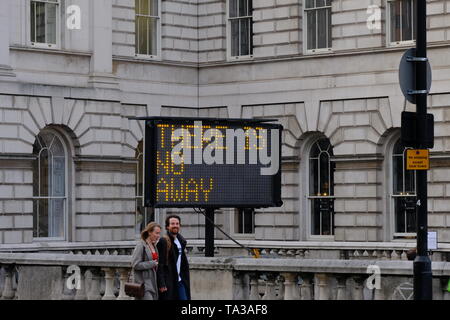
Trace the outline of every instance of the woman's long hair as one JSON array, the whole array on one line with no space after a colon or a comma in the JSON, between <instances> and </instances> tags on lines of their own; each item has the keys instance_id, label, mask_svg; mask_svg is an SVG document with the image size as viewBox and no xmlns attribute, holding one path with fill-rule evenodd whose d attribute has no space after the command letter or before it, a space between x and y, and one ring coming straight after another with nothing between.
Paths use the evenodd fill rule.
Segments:
<instances>
[{"instance_id":1,"label":"woman's long hair","mask_svg":"<svg viewBox=\"0 0 450 320\"><path fill-rule=\"evenodd\" d=\"M156 227L159 227L161 230L161 226L158 223L154 222L150 222L146 227L141 233L141 239L145 241L148 237L150 232L153 232Z\"/></svg>"}]
</instances>

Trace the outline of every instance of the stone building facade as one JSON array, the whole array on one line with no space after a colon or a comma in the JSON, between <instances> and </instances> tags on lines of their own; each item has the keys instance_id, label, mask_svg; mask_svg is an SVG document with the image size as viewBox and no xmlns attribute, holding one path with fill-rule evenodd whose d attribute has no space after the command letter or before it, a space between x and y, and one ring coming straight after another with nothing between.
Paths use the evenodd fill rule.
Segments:
<instances>
[{"instance_id":1,"label":"stone building facade","mask_svg":"<svg viewBox=\"0 0 450 320\"><path fill-rule=\"evenodd\" d=\"M307 1L301 0L248 0L242 18L231 17L233 5L229 0L158 0L151 14L137 9L135 0L61 0L57 1L1 0L0 10L0 244L8 245L55 241L72 242L98 242L134 240L139 232L140 211L162 223L169 210L142 209L139 205L139 145L143 138L143 123L127 119L134 116L206 116L226 118L276 118L284 126L282 156L282 207L257 210L252 218L241 223L239 214L231 209L217 213L217 223L237 238L259 241L301 241L389 243L401 240L413 242L414 228L408 205L414 196L414 179L397 160L404 150L398 146L401 111L415 111L413 104L406 103L398 84L398 65L403 52L414 45L405 23L400 31L403 38L397 38L396 19L408 21L408 1L364 0ZM435 118L435 145L431 152L431 169L429 173L429 230L438 232L438 240L443 246L450 241L450 0L428 0L428 51L433 71L433 83L427 106ZM189 239L203 239L205 218L190 210L182 210L183 232ZM139 14L152 23L151 43L145 43L136 33L151 32L137 27ZM48 6L44 20L47 30L40 35L32 26L44 6ZM321 162L330 168L327 177L314 175ZM237 38L233 28L234 19L242 20ZM250 224L250 232L239 232L241 224ZM401 2L402 9L392 2ZM216 232L217 240L224 237Z\"/></svg>"}]
</instances>

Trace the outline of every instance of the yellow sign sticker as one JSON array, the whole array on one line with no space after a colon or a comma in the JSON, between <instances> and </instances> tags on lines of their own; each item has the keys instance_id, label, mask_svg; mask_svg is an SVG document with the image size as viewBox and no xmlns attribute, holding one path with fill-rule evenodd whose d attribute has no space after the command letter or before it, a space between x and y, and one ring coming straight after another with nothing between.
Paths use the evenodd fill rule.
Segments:
<instances>
[{"instance_id":1,"label":"yellow sign sticker","mask_svg":"<svg viewBox=\"0 0 450 320\"><path fill-rule=\"evenodd\" d=\"M407 170L429 170L430 166L429 163L429 150L427 149L420 150L416 149L408 149L407 152Z\"/></svg>"}]
</instances>

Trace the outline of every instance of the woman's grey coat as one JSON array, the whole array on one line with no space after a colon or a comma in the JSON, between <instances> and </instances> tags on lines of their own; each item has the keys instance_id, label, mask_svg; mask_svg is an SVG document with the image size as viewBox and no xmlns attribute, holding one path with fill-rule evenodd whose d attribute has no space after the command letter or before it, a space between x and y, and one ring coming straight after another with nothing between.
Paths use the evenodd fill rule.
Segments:
<instances>
[{"instance_id":1,"label":"woman's grey coat","mask_svg":"<svg viewBox=\"0 0 450 320\"><path fill-rule=\"evenodd\" d=\"M140 284L145 283L145 293L144 300L158 300L157 275L155 266L157 266L156 262L152 260L152 255L149 247L144 240L140 240L137 244L133 252L132 259L132 266L134 274L134 282ZM143 261L143 252L145 249L145 261ZM158 251L155 246L156 253Z\"/></svg>"}]
</instances>

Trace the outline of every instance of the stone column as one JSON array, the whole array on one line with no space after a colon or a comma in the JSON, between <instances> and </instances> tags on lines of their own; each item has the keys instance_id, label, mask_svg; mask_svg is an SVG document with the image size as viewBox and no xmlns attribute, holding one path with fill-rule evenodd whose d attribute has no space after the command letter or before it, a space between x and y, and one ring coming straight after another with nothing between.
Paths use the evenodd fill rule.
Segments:
<instances>
[{"instance_id":1,"label":"stone column","mask_svg":"<svg viewBox=\"0 0 450 320\"><path fill-rule=\"evenodd\" d=\"M92 275L91 283L88 298L88 300L101 300L100 289L100 281L101 273L100 269L96 268L91 268L90 271Z\"/></svg>"},{"instance_id":2,"label":"stone column","mask_svg":"<svg viewBox=\"0 0 450 320\"><path fill-rule=\"evenodd\" d=\"M69 289L67 282L70 276L67 272L67 267L63 267L62 271L63 273L63 281L62 285L63 285L61 297L61 300L73 300L75 296L75 288L73 289Z\"/></svg>"},{"instance_id":3,"label":"stone column","mask_svg":"<svg viewBox=\"0 0 450 320\"><path fill-rule=\"evenodd\" d=\"M275 300L275 281L276 277L274 274L269 273L265 275L268 277L267 278L266 283L265 293L263 297L262 296L262 300Z\"/></svg>"},{"instance_id":4,"label":"stone column","mask_svg":"<svg viewBox=\"0 0 450 320\"><path fill-rule=\"evenodd\" d=\"M317 274L316 276L318 280L318 300L329 300L329 295L328 280L328 276L325 274Z\"/></svg>"},{"instance_id":5,"label":"stone column","mask_svg":"<svg viewBox=\"0 0 450 320\"><path fill-rule=\"evenodd\" d=\"M353 299L354 300L364 300L363 292L364 288L364 280L365 280L363 276L354 276L353 278L354 282Z\"/></svg>"},{"instance_id":6,"label":"stone column","mask_svg":"<svg viewBox=\"0 0 450 320\"><path fill-rule=\"evenodd\" d=\"M15 76L10 65L10 30L9 28L11 11L10 13L11 0L1 0L0 3L0 65L0 77L5 76L12 77L10 76Z\"/></svg>"},{"instance_id":7,"label":"stone column","mask_svg":"<svg viewBox=\"0 0 450 320\"><path fill-rule=\"evenodd\" d=\"M15 291L13 287L13 278L14 266L12 265L8 265L4 267L5 276L3 293L2 294L2 299L5 300L10 300L14 299L15 295Z\"/></svg>"},{"instance_id":8,"label":"stone column","mask_svg":"<svg viewBox=\"0 0 450 320\"><path fill-rule=\"evenodd\" d=\"M246 296L244 293L244 286L243 286L245 274L237 271L233 271L232 273L233 279L233 299L236 300L243 300L248 298L248 291Z\"/></svg>"},{"instance_id":9,"label":"stone column","mask_svg":"<svg viewBox=\"0 0 450 320\"><path fill-rule=\"evenodd\" d=\"M337 284L337 291L336 300L347 300L346 285L347 276L345 275L338 275L336 276Z\"/></svg>"},{"instance_id":10,"label":"stone column","mask_svg":"<svg viewBox=\"0 0 450 320\"><path fill-rule=\"evenodd\" d=\"M114 294L114 283L115 273L115 269L111 268L105 268L101 269L105 272L105 293L102 299L103 300L114 300L117 298Z\"/></svg>"},{"instance_id":11,"label":"stone column","mask_svg":"<svg viewBox=\"0 0 450 320\"><path fill-rule=\"evenodd\" d=\"M130 300L131 297L127 296L125 293L125 283L128 281L129 277L130 270L125 268L121 268L123 269L119 269L120 277L120 285L119 294L117 298L117 300Z\"/></svg>"},{"instance_id":12,"label":"stone column","mask_svg":"<svg viewBox=\"0 0 450 320\"><path fill-rule=\"evenodd\" d=\"M450 278L446 277L445 279L445 277L441 279L441 282L443 291L443 295L442 300L450 300L450 292L448 291L450 288Z\"/></svg>"},{"instance_id":13,"label":"stone column","mask_svg":"<svg viewBox=\"0 0 450 320\"><path fill-rule=\"evenodd\" d=\"M91 45L92 51L90 77L89 83L94 87L118 89L118 84L112 70L112 0L97 0L90 2L91 8Z\"/></svg>"},{"instance_id":14,"label":"stone column","mask_svg":"<svg viewBox=\"0 0 450 320\"><path fill-rule=\"evenodd\" d=\"M297 285L297 274L295 273L289 273L285 272L287 273L282 273L281 275L284 279L284 285L285 289L284 300L299 300L300 298L299 289Z\"/></svg>"},{"instance_id":15,"label":"stone column","mask_svg":"<svg viewBox=\"0 0 450 320\"><path fill-rule=\"evenodd\" d=\"M5 278L4 274L3 267L4 266L0 265L0 301L2 298L4 287Z\"/></svg>"},{"instance_id":16,"label":"stone column","mask_svg":"<svg viewBox=\"0 0 450 320\"><path fill-rule=\"evenodd\" d=\"M314 296L313 291L312 283L313 279L313 275L309 274L301 274L302 283L300 287L301 296L301 300L312 300Z\"/></svg>"},{"instance_id":17,"label":"stone column","mask_svg":"<svg viewBox=\"0 0 450 320\"><path fill-rule=\"evenodd\" d=\"M80 267L80 289L77 290L74 299L77 300L87 300L86 287L86 283L85 278L87 270L86 268L82 267Z\"/></svg>"},{"instance_id":18,"label":"stone column","mask_svg":"<svg viewBox=\"0 0 450 320\"><path fill-rule=\"evenodd\" d=\"M260 300L258 284L258 280L259 278L257 274L256 273L252 273L248 276L250 276L250 290L249 299L252 300Z\"/></svg>"}]
</instances>

